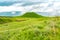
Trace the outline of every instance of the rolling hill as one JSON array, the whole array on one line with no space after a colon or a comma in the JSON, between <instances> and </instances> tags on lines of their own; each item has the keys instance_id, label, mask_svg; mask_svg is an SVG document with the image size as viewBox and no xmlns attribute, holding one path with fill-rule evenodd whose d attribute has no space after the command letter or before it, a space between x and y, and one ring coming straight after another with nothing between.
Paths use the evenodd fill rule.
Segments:
<instances>
[{"instance_id":1,"label":"rolling hill","mask_svg":"<svg viewBox=\"0 0 60 40\"><path fill-rule=\"evenodd\" d=\"M37 13L34 12L27 12L23 14L22 16L0 16L0 24L7 23L7 22L11 22L17 20L20 21L21 20L21 18L39 18L44 16L38 15ZM18 19L15 18L18 18ZM19 19L19 20L18 20Z\"/></svg>"},{"instance_id":2,"label":"rolling hill","mask_svg":"<svg viewBox=\"0 0 60 40\"><path fill-rule=\"evenodd\" d=\"M43 16L36 14L38 13L32 12L27 12L20 17L23 17L32 18L36 18L43 17Z\"/></svg>"}]
</instances>

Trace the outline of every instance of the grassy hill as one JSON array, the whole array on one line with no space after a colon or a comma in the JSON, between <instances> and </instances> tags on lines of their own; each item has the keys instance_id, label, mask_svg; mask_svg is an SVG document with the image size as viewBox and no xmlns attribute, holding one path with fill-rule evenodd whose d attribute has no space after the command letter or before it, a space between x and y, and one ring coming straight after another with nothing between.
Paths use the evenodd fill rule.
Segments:
<instances>
[{"instance_id":1,"label":"grassy hill","mask_svg":"<svg viewBox=\"0 0 60 40\"><path fill-rule=\"evenodd\" d=\"M7 22L12 22L17 20L17 21L21 21L20 18L42 18L43 17L42 15L38 15L37 13L34 12L27 12L23 14L22 16L13 16L13 17L10 17L10 16L0 16L0 24L7 23ZM18 18L18 19L15 18ZM19 19L19 20L18 20Z\"/></svg>"},{"instance_id":2,"label":"grassy hill","mask_svg":"<svg viewBox=\"0 0 60 40\"><path fill-rule=\"evenodd\" d=\"M44 17L41 15L36 14L38 13L33 12L27 12L20 17L23 17L31 18L35 18Z\"/></svg>"}]
</instances>

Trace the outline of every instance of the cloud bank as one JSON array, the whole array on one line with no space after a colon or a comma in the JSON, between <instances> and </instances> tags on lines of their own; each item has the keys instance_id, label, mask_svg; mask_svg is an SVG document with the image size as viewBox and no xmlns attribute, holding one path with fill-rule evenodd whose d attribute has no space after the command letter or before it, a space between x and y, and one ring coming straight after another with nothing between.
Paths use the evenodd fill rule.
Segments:
<instances>
[{"instance_id":1,"label":"cloud bank","mask_svg":"<svg viewBox=\"0 0 60 40\"><path fill-rule=\"evenodd\" d=\"M26 12L31 12L29 11L38 12L36 13L41 12L47 12L51 14L52 15L57 15L55 14L60 13L60 1L58 0L22 0L24 1L20 0L4 0L2 1L0 0L0 2L17 2L12 4L13 5L7 6L0 6L0 12L9 12L16 11L20 11L21 13L22 14ZM31 3L32 3L32 4L31 5ZM24 7L24 5L25 5L25 6Z\"/></svg>"}]
</instances>

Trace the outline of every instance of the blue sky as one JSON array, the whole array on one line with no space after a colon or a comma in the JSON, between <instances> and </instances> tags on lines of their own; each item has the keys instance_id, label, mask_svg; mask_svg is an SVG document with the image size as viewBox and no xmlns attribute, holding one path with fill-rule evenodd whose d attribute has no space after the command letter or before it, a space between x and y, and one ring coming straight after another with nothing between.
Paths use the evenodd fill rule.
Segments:
<instances>
[{"instance_id":1,"label":"blue sky","mask_svg":"<svg viewBox=\"0 0 60 40\"><path fill-rule=\"evenodd\" d=\"M9 16L16 15L21 15L26 12L31 12L32 11L45 16L49 16L60 15L60 0L0 0L0 16L7 16L11 15ZM17 12L18 12L18 13L17 14Z\"/></svg>"}]
</instances>

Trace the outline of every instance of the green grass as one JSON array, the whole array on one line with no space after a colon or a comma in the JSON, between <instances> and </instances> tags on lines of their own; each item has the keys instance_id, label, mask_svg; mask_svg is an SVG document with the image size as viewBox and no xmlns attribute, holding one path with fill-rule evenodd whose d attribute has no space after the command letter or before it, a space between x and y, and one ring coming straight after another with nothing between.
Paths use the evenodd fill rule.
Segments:
<instances>
[{"instance_id":1,"label":"green grass","mask_svg":"<svg viewBox=\"0 0 60 40\"><path fill-rule=\"evenodd\" d=\"M21 16L13 17L8 17L3 16L1 17L0 15L0 40L60 40L60 17L46 17L39 15L34 12L27 12L27 13Z\"/></svg>"},{"instance_id":2,"label":"green grass","mask_svg":"<svg viewBox=\"0 0 60 40\"><path fill-rule=\"evenodd\" d=\"M56 20L56 18L13 18L13 20L16 20L12 22L7 22L8 23L0 24L0 40L60 40L60 17L59 20ZM12 20L12 19L11 20Z\"/></svg>"}]
</instances>

